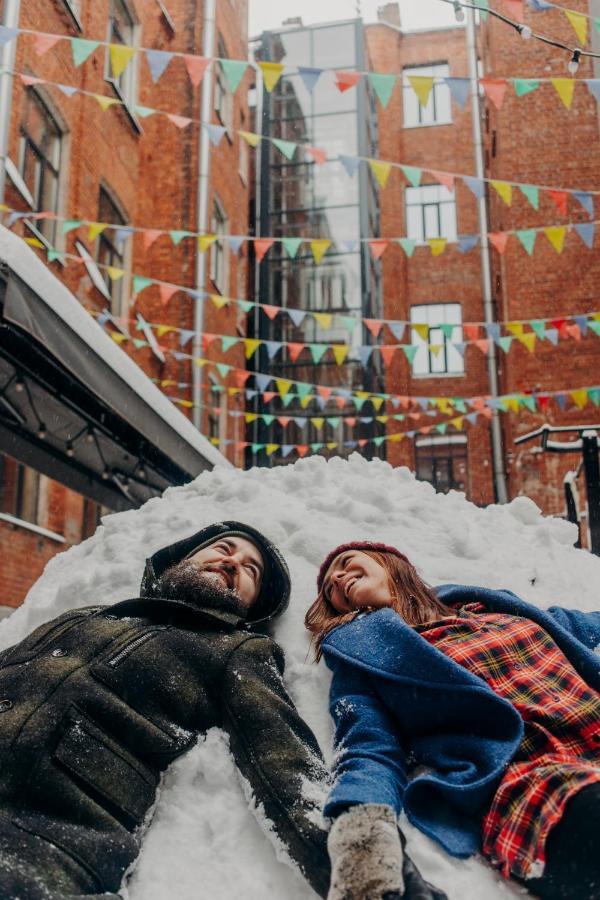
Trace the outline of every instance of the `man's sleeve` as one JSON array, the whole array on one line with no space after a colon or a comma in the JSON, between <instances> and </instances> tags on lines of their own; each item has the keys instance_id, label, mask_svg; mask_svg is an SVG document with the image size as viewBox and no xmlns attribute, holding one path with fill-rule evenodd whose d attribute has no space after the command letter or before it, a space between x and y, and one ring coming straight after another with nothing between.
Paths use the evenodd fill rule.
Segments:
<instances>
[{"instance_id":1,"label":"man's sleeve","mask_svg":"<svg viewBox=\"0 0 600 900\"><path fill-rule=\"evenodd\" d=\"M547 611L554 619L574 637L590 649L594 649L600 645L600 612L593 612L585 613L580 611L554 606L556 607L550 607Z\"/></svg>"},{"instance_id":2,"label":"man's sleeve","mask_svg":"<svg viewBox=\"0 0 600 900\"><path fill-rule=\"evenodd\" d=\"M240 772L249 783L258 807L262 806L267 817L273 824L276 835L317 893L324 898L327 894L330 871L321 811L322 802L327 790L327 771L317 742L312 732L301 718L284 688L282 677L284 663L283 652L274 642L262 635L248 639L232 653L226 666L221 691L224 727L230 735L231 748Z\"/></svg>"}]
</instances>

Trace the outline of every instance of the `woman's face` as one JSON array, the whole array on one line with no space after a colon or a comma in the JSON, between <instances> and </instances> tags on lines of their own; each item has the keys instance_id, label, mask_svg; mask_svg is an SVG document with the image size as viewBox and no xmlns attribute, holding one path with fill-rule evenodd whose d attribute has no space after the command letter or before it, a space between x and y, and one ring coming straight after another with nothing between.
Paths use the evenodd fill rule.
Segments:
<instances>
[{"instance_id":1,"label":"woman's face","mask_svg":"<svg viewBox=\"0 0 600 900\"><path fill-rule=\"evenodd\" d=\"M354 610L370 607L380 608L390 606L393 601L386 570L372 557L360 550L350 550L339 555L334 559L327 572L323 584L323 591L326 598L334 609L341 614Z\"/></svg>"}]
</instances>

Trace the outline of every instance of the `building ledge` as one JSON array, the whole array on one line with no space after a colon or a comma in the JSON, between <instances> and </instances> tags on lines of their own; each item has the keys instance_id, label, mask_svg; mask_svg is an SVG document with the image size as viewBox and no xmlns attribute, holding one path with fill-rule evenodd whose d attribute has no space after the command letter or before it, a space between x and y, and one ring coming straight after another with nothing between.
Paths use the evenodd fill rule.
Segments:
<instances>
[{"instance_id":1,"label":"building ledge","mask_svg":"<svg viewBox=\"0 0 600 900\"><path fill-rule=\"evenodd\" d=\"M66 543L65 537L57 533L11 515L6 513L0 513L0 520L12 525L17 526L52 540L58 543Z\"/></svg>"}]
</instances>

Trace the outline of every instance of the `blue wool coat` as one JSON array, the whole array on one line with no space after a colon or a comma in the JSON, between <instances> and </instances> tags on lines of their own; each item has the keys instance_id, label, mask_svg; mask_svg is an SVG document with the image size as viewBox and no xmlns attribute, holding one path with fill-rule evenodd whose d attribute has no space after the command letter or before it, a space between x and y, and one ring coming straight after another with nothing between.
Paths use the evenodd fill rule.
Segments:
<instances>
[{"instance_id":1,"label":"blue wool coat","mask_svg":"<svg viewBox=\"0 0 600 900\"><path fill-rule=\"evenodd\" d=\"M511 703L494 693L484 680L468 671L426 641L391 609L380 609L335 629L323 641L323 655L333 675L329 706L336 725L335 781L324 810L326 816L335 817L349 806L362 803L390 804L398 814L403 808L411 822L456 857L468 857L481 848L481 816L488 809L503 773L520 746L524 731L523 719ZM481 601L488 610L526 617L545 628L589 686L600 692L600 656L592 651L600 644L600 612L584 613L555 606L544 612L508 591L449 584L436 589L439 598L448 604ZM416 765L418 774L409 781L408 771Z\"/></svg>"}]
</instances>

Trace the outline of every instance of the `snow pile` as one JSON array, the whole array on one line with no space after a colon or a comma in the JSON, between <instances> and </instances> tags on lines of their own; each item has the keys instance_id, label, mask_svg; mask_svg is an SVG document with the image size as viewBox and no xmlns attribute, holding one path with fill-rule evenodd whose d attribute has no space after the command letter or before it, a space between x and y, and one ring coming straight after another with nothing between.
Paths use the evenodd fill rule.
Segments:
<instances>
[{"instance_id":1,"label":"snow pile","mask_svg":"<svg viewBox=\"0 0 600 900\"><path fill-rule=\"evenodd\" d=\"M304 612L314 596L316 569L327 551L342 541L364 538L394 543L411 558L429 583L455 582L510 589L541 608L557 603L587 611L599 607L600 560L571 546L576 538L574 527L560 520L543 518L533 501L521 497L505 507L476 508L460 494L438 495L430 485L416 481L407 468L395 469L379 461L368 463L356 454L348 461L311 458L283 468L242 471L220 468L147 503L142 509L107 516L93 538L53 559L21 608L0 626L0 649L13 643L42 622L72 607L115 602L137 594L146 555L211 523L226 518L240 519L263 531L282 548L290 566L294 585L291 606L277 626L276 637L287 654L286 683L301 713L314 730L327 757L330 753L331 731L327 710L328 673L324 666L311 664L303 623ZM215 729L167 773L140 860L127 889L129 900L197 900L198 894L216 900L228 900L242 893L247 900L309 900L315 896L299 876L290 870L257 823L229 755L225 736ZM523 895L523 891L499 878L480 860L455 861L404 822L410 852L426 877L446 890L450 900L490 900Z\"/></svg>"}]
</instances>

